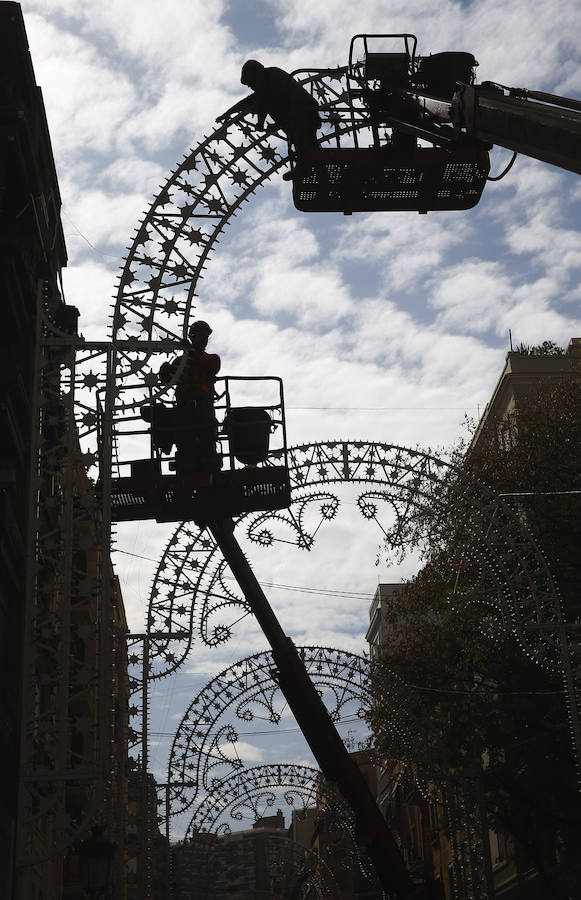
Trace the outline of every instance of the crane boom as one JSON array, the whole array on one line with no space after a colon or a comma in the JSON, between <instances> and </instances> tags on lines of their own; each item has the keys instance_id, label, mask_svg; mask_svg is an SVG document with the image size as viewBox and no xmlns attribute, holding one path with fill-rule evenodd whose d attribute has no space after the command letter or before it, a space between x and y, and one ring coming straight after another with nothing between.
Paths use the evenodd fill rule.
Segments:
<instances>
[{"instance_id":1,"label":"crane boom","mask_svg":"<svg viewBox=\"0 0 581 900\"><path fill-rule=\"evenodd\" d=\"M316 689L292 640L286 636L250 566L234 536L232 520L222 519L208 522L208 526L233 573L272 649L278 684L325 778L335 784L354 812L358 834L364 843L384 889L397 896L398 900L434 900L439 895L435 884L415 884L410 876L395 840L390 831L361 772L347 751L323 702Z\"/></svg>"},{"instance_id":2,"label":"crane boom","mask_svg":"<svg viewBox=\"0 0 581 900\"><path fill-rule=\"evenodd\" d=\"M460 85L453 98L450 110L450 117L455 126L463 128L471 138L498 145L581 175L581 102L549 93L502 87L491 82L485 82L480 86Z\"/></svg>"}]
</instances>

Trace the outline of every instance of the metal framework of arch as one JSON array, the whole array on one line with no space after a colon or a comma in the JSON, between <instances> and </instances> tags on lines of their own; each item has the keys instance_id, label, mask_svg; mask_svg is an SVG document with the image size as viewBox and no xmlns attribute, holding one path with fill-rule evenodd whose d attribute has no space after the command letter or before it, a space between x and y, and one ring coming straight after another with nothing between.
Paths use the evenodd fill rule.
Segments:
<instances>
[{"instance_id":1,"label":"metal framework of arch","mask_svg":"<svg viewBox=\"0 0 581 900\"><path fill-rule=\"evenodd\" d=\"M234 773L218 782L210 795L203 798L196 809L189 826L185 848L194 848L196 869L196 883L199 891L209 876L214 881L216 877L216 865L226 865L231 851L228 844L221 848L220 837L231 834L229 819L251 828L260 819L272 814L275 809L290 810L294 813L316 808L319 815L334 816L338 827L344 828L341 868L347 868L359 861L352 834L353 828L335 791L321 779L319 771L308 766L292 764L276 764L253 767L241 773ZM268 845L271 867L271 875L276 873L292 884L296 892L302 887L310 889L318 897L336 897L339 890L335 877L337 871L327 865L327 861L298 844L285 831L277 835L271 831L268 836ZM314 896L300 892L292 896ZM178 846L173 853L185 852Z\"/></svg>"},{"instance_id":2,"label":"metal framework of arch","mask_svg":"<svg viewBox=\"0 0 581 900\"><path fill-rule=\"evenodd\" d=\"M229 833L231 829L229 823L225 821L226 815L239 822L246 819L250 826L274 807L277 801L295 809L299 800L301 806L316 806L318 790L325 793L324 788L320 783L320 774L317 769L296 764L276 764L250 768L216 781L211 792L199 804L194 811L188 831L188 837L195 831L215 834Z\"/></svg>"},{"instance_id":3,"label":"metal framework of arch","mask_svg":"<svg viewBox=\"0 0 581 900\"><path fill-rule=\"evenodd\" d=\"M405 548L407 518L414 507L428 507L441 504L443 476L454 471L449 463L421 451L381 443L344 441L312 444L289 449L289 460L294 502L288 511L249 514L237 520L237 528L244 528L250 541L265 547L282 540L301 549L311 549L320 524L335 518L341 499L325 486L356 483L375 486L361 493L356 503L363 518L377 522L391 547ZM498 610L531 653L547 665L561 668L561 636L549 627L561 619L559 594L541 551L518 514L476 479L462 479L458 499L458 511L465 505L470 512L473 541L471 551L483 571L491 606ZM236 618L248 610L245 601L233 586L226 563L209 532L182 522L175 530L164 551L151 587L148 612L149 642L149 678L161 678L176 670L187 656L195 636L209 646L229 638L232 626L224 617L225 612ZM396 523L385 529L380 522L383 505L387 505ZM166 635L180 635L174 640Z\"/></svg>"},{"instance_id":4,"label":"metal framework of arch","mask_svg":"<svg viewBox=\"0 0 581 900\"><path fill-rule=\"evenodd\" d=\"M278 725L286 704L273 674L274 664L271 652L263 652L239 661L214 677L194 699L184 714L175 733L168 765L168 818L193 806L206 794L214 796L216 787L237 772L243 778L244 762L234 745L239 739L240 726L257 721ZM323 647L304 647L299 650L314 683L323 696L332 718L337 721L346 716L362 717L364 707L369 703L369 662L362 657L344 651Z\"/></svg>"}]
</instances>

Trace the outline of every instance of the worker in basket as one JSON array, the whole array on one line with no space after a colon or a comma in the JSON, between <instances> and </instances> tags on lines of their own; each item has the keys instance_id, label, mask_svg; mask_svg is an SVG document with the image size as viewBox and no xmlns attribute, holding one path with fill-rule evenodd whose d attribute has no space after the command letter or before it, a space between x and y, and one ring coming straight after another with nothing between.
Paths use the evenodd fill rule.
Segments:
<instances>
[{"instance_id":1,"label":"worker in basket","mask_svg":"<svg viewBox=\"0 0 581 900\"><path fill-rule=\"evenodd\" d=\"M197 320L191 326L188 333L190 346L181 357L172 362L164 362L160 369L159 377L163 384L174 383L176 401L174 435L176 446L176 473L181 474L193 471L215 471L221 468L221 458L216 450L217 426L214 409L214 384L221 365L220 356L205 351L212 330L206 321Z\"/></svg>"},{"instance_id":2,"label":"worker in basket","mask_svg":"<svg viewBox=\"0 0 581 900\"><path fill-rule=\"evenodd\" d=\"M249 60L244 63L241 73L241 83L251 88L253 93L236 104L216 120L225 121L241 110L256 113L258 127L263 129L266 116L270 116L277 127L286 134L298 157L295 175L300 164L301 155L317 147L316 133L321 123L317 102L312 95L287 72L277 67L266 67L257 60ZM291 180L291 172L282 176L286 180Z\"/></svg>"}]
</instances>

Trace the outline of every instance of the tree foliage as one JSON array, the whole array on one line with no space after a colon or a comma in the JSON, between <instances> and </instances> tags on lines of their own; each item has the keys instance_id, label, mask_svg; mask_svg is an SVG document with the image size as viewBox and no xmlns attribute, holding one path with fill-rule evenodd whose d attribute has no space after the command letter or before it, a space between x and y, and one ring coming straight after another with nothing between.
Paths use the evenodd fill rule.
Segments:
<instances>
[{"instance_id":1,"label":"tree foliage","mask_svg":"<svg viewBox=\"0 0 581 900\"><path fill-rule=\"evenodd\" d=\"M388 641L374 668L370 720L378 749L390 757L411 759L424 779L442 783L455 779L465 788L482 768L489 820L495 829L514 836L523 868L535 866L547 884L546 896L567 897L568 880L581 879L575 852L581 832L581 813L563 681L555 656L545 652L542 633L528 643L514 633L507 595L499 600L498 571L488 560L491 529L502 542L502 530L512 521L520 522L539 546L559 588L564 617L571 623L581 618L581 583L577 561L581 538L581 382L574 377L553 382L520 397L517 407L503 423L487 422L470 448L456 448L454 463L429 502L418 503L405 524L406 542L423 550L424 568L394 600L387 615ZM489 504L477 498L503 495L492 516Z\"/></svg>"}]
</instances>

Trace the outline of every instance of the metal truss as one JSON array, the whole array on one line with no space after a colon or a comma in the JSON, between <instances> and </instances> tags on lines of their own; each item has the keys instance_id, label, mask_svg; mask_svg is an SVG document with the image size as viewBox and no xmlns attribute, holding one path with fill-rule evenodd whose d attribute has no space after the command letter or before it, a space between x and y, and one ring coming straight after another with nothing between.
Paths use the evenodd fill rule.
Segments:
<instances>
[{"instance_id":1,"label":"metal truss","mask_svg":"<svg viewBox=\"0 0 581 900\"><path fill-rule=\"evenodd\" d=\"M37 318L39 351L35 372L32 441L25 625L18 835L16 843L19 890L24 897L31 868L64 854L74 841L84 836L112 801L112 779L121 773L112 754L112 669L115 658L120 668L122 648L119 633L115 633L112 611L113 576L109 554L109 530L99 499L85 471L95 462L96 454L82 451L79 438L88 434L97 424L97 400L83 392L88 366L92 366L93 351L86 352L80 340L59 330L51 321L40 298Z\"/></svg>"}]
</instances>

